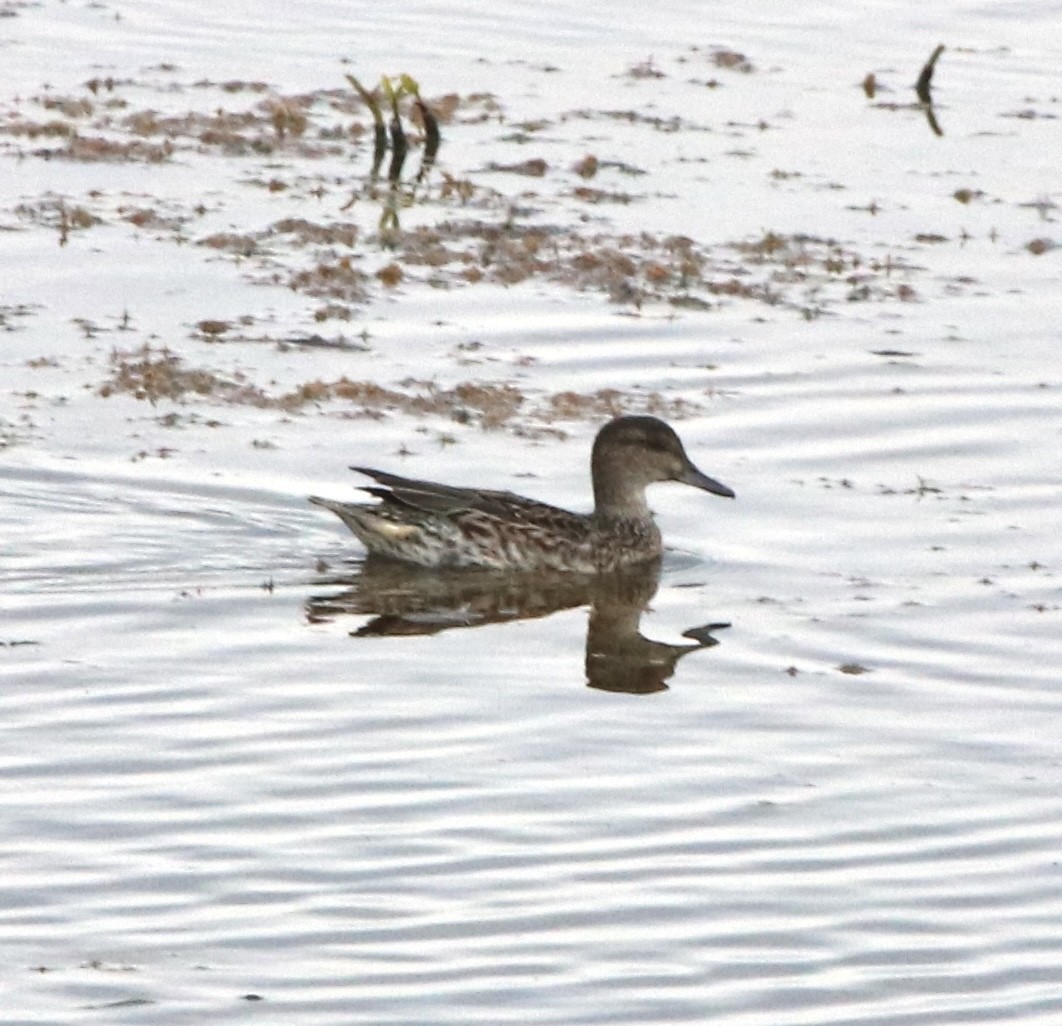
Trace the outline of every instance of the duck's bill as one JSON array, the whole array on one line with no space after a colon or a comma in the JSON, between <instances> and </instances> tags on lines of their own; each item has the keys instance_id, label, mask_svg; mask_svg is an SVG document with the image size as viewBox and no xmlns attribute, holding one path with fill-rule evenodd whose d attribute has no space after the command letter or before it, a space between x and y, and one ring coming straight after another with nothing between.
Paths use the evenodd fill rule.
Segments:
<instances>
[{"instance_id":1,"label":"duck's bill","mask_svg":"<svg viewBox=\"0 0 1062 1026\"><path fill-rule=\"evenodd\" d=\"M706 475L691 465L681 479L681 482L723 497L734 498L735 494L732 489L718 481Z\"/></svg>"}]
</instances>

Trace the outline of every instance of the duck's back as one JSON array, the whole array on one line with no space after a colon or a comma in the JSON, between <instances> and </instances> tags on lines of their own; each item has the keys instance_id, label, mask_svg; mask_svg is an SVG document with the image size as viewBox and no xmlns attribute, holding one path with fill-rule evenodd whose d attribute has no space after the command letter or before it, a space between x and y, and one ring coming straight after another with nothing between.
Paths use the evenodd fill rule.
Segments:
<instances>
[{"instance_id":1,"label":"duck's back","mask_svg":"<svg viewBox=\"0 0 1062 1026\"><path fill-rule=\"evenodd\" d=\"M555 569L591 572L594 568L590 518L508 492L458 487L404 477L371 468L355 467L379 484L363 489L382 501L376 507L317 500L340 516L371 552L430 567L474 567L513 570Z\"/></svg>"}]
</instances>

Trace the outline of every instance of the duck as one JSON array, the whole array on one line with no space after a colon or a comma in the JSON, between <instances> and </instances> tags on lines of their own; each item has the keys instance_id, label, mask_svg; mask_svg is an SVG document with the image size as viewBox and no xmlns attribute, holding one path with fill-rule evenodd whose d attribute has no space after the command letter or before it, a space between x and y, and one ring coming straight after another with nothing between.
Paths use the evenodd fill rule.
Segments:
<instances>
[{"instance_id":1,"label":"duck","mask_svg":"<svg viewBox=\"0 0 1062 1026\"><path fill-rule=\"evenodd\" d=\"M721 497L734 498L734 491L701 471L691 461L674 429L656 416L623 415L609 421L598 431L590 454L594 509L590 514L577 513L509 492L448 485L405 477L369 467L350 467L376 482L361 489L381 501L372 505L311 496L308 501L337 515L372 555L432 569L480 569L521 572L609 573L661 559L663 539L647 503L646 487L657 482L675 481Z\"/></svg>"}]
</instances>

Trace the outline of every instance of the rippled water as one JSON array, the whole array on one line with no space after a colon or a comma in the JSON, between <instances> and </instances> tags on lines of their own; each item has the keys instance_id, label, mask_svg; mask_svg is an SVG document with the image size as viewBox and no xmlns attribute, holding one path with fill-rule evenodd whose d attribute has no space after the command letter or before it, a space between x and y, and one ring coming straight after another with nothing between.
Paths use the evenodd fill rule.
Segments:
<instances>
[{"instance_id":1,"label":"rippled water","mask_svg":"<svg viewBox=\"0 0 1062 1026\"><path fill-rule=\"evenodd\" d=\"M427 94L493 92L504 113L445 128L439 171L492 183L558 233L683 233L704 247L719 276L769 285L771 298L715 294L706 308L620 301L545 279L434 288L411 265L400 289L374 291L350 322L315 324L316 299L261 279L306 257L280 244L247 259L192 244L215 232L252 233L282 217L356 221L370 261L379 208L363 203L340 214L360 167L347 158L182 152L168 163L44 159L25 136L1 133L0 258L4 385L0 405L0 974L10 1023L691 1023L1042 1024L1062 1019L1062 746L1057 738L1062 670L1057 178L1061 37L1052 5L951 2L914 13L898 4L800 6L671 4L650 19L634 5L302 6L158 4L12 6L0 23L0 102L7 122L108 74L135 107L179 112L231 101L195 81L265 80L279 93L343 87L342 74L415 73ZM737 491L734 504L666 485L651 493L670 550L659 578L606 594L372 578L343 527L304 502L307 494L349 495L356 461L427 477L513 489L578 509L588 506L587 451L603 413L541 416L560 392L663 403L699 466ZM333 399L292 408L188 393L178 402L98 392L114 375L113 353L147 343L274 397L307 381L366 380L412 395L409 379L512 385L526 396L519 416L497 431L439 412L392 409L377 417ZM593 186L630 193L629 202L581 206L568 168L587 153L649 172L639 178L606 168ZM938 138L908 89L935 43L947 43L936 81ZM174 232L130 227L121 210L146 204L182 216L198 202L209 209ZM58 246L53 199L102 217ZM195 332L202 319L250 316L247 338L214 342ZM489 164L542 157L551 169L542 181L504 178ZM764 242L802 234L807 252L785 265ZM753 62L747 75L707 61L724 47ZM885 89L871 104L858 85L872 71ZM430 206L403 209L405 224L431 224ZM845 276L814 270L836 246ZM538 117L548 124L518 143L507 136Z\"/></svg>"}]
</instances>

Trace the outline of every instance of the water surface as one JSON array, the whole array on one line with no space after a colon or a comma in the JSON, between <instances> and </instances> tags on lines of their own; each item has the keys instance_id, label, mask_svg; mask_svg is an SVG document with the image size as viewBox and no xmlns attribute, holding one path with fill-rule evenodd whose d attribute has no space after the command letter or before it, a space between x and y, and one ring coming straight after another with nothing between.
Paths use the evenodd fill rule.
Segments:
<instances>
[{"instance_id":1,"label":"water surface","mask_svg":"<svg viewBox=\"0 0 1062 1026\"><path fill-rule=\"evenodd\" d=\"M1062 672L1057 180L1059 32L1051 6L953 2L917 12L892 3L799 7L669 4L648 22L641 7L504 4L352 8L346 4L202 6L165 0L144 4L14 6L2 21L0 247L3 396L0 400L1 970L11 1022L546 1023L1044 1023L1061 1014L1059 677ZM424 585L387 581L387 597L413 618L402 633L374 630L356 595L367 582L356 541L304 496L352 494L351 462L516 491L586 510L589 443L612 408L658 410L674 422L698 465L736 490L736 503L665 485L651 495L670 550L637 631L660 646L689 645L688 628L730 622L638 692L587 686L588 625L602 597L564 592L431 594ZM344 80L412 73L428 98L459 97L436 164L416 189L417 146L397 192L368 181L367 119ZM910 86L936 43L948 45L934 79L936 136ZM277 138L276 105L306 113L303 134ZM416 231L471 258L442 257ZM500 168L542 160L540 177Z\"/></svg>"}]
</instances>

